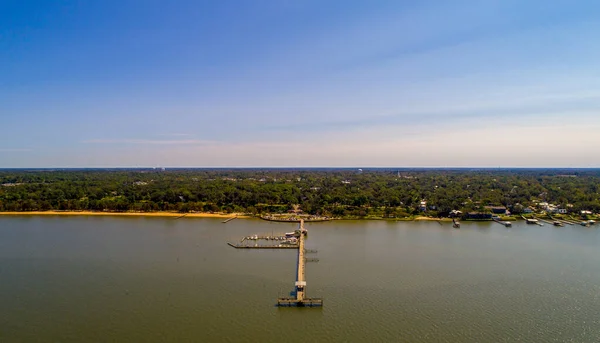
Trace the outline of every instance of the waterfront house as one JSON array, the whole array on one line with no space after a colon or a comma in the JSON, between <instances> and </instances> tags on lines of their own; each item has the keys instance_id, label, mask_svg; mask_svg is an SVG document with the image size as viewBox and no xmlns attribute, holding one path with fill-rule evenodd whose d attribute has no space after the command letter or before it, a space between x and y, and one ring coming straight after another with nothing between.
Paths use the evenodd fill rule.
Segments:
<instances>
[{"instance_id":1,"label":"waterfront house","mask_svg":"<svg viewBox=\"0 0 600 343\"><path fill-rule=\"evenodd\" d=\"M489 210L494 214L506 214L507 208L503 206L486 206L485 208Z\"/></svg>"},{"instance_id":2,"label":"waterfront house","mask_svg":"<svg viewBox=\"0 0 600 343\"><path fill-rule=\"evenodd\" d=\"M468 220L469 219L480 220L491 220L492 218L492 213L473 212L469 212L467 215Z\"/></svg>"},{"instance_id":3,"label":"waterfront house","mask_svg":"<svg viewBox=\"0 0 600 343\"><path fill-rule=\"evenodd\" d=\"M452 210L451 212L450 210L449 216L452 217L458 217L462 216L463 212L459 210Z\"/></svg>"}]
</instances>

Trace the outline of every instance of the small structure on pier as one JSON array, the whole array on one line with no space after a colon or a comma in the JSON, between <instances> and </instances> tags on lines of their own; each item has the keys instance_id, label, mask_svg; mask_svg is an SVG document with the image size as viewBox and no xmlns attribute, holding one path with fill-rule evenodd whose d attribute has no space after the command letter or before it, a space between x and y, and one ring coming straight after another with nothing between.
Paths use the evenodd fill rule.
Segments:
<instances>
[{"instance_id":1,"label":"small structure on pier","mask_svg":"<svg viewBox=\"0 0 600 343\"><path fill-rule=\"evenodd\" d=\"M532 218L526 218L522 216L522 217L526 222L528 224L532 224L541 226L544 225L540 223L538 219Z\"/></svg>"}]
</instances>

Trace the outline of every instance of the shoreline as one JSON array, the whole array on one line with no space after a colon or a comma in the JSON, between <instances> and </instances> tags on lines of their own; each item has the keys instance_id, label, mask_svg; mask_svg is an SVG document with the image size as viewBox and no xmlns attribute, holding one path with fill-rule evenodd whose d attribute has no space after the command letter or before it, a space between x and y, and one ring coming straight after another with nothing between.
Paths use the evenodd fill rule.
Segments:
<instances>
[{"instance_id":1,"label":"shoreline","mask_svg":"<svg viewBox=\"0 0 600 343\"><path fill-rule=\"evenodd\" d=\"M235 217L239 219L249 219L254 217L243 214L233 213L229 214L215 213L190 213L168 212L106 212L84 211L22 211L18 212L0 212L0 216L18 215L31 216L37 216L35 215L44 216L54 215L63 216L118 216L141 217L166 217L181 218L185 217L206 218L218 218L223 219Z\"/></svg>"},{"instance_id":2,"label":"shoreline","mask_svg":"<svg viewBox=\"0 0 600 343\"><path fill-rule=\"evenodd\" d=\"M195 218L211 218L226 219L234 217L238 219L261 219L266 221L283 222L289 222L284 220L268 220L258 216L236 213L227 214L221 213L191 213L169 212L108 212L86 211L51 211L30 211L0 212L0 216L110 216L133 217L159 217L182 218L186 217ZM326 220L315 220L314 222L319 222L342 220L378 220L401 221L428 221L451 222L451 218L434 218L422 216L412 218L330 218ZM313 222L309 220L308 222Z\"/></svg>"},{"instance_id":3,"label":"shoreline","mask_svg":"<svg viewBox=\"0 0 600 343\"><path fill-rule=\"evenodd\" d=\"M186 217L195 218L205 218L228 219L232 218L243 219L257 219L275 222L298 222L290 220L271 220L265 219L260 216L250 215L242 213L211 213L203 212L191 213L169 212L108 212L86 211L51 211L0 211L0 217L5 216L105 216L128 217L164 217L177 219ZM452 218L437 218L422 216L399 218L367 217L330 218L323 220L309 220L304 222L321 222L345 220L356 220L361 221L366 220L383 221L433 221L441 223L445 223L452 222ZM460 221L473 222L493 222L493 220L480 220L466 219ZM510 218L509 221L519 221L521 218ZM578 219L571 219L577 221Z\"/></svg>"}]
</instances>

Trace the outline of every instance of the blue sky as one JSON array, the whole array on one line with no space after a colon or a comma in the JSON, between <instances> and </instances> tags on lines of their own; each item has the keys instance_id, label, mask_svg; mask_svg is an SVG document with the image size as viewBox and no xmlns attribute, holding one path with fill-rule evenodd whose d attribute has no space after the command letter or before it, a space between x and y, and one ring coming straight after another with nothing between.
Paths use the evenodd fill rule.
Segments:
<instances>
[{"instance_id":1,"label":"blue sky","mask_svg":"<svg viewBox=\"0 0 600 343\"><path fill-rule=\"evenodd\" d=\"M100 1L5 0L0 2L0 167L291 166L379 166L600 167L600 2L552 0L376 1L299 0L211 1L106 0Z\"/></svg>"}]
</instances>

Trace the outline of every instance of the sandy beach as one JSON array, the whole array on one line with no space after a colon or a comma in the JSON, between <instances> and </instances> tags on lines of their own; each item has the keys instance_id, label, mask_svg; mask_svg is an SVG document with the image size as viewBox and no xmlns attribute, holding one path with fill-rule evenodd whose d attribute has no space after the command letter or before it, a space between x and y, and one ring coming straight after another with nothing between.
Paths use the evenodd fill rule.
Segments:
<instances>
[{"instance_id":1,"label":"sandy beach","mask_svg":"<svg viewBox=\"0 0 600 343\"><path fill-rule=\"evenodd\" d=\"M182 217L215 218L229 218L233 217L242 218L253 218L250 216L233 213L229 214L217 213L190 213L168 212L105 212L83 211L24 211L22 212L0 212L0 215L50 215L73 216L132 216L155 217Z\"/></svg>"},{"instance_id":2,"label":"sandy beach","mask_svg":"<svg viewBox=\"0 0 600 343\"><path fill-rule=\"evenodd\" d=\"M421 216L414 218L414 220L419 221L452 221L452 219L450 218L436 218Z\"/></svg>"},{"instance_id":3,"label":"sandy beach","mask_svg":"<svg viewBox=\"0 0 600 343\"><path fill-rule=\"evenodd\" d=\"M154 217L185 217L208 218L222 218L224 219L234 217L241 219L255 218L256 217L238 213L232 213L228 214L222 213L190 213L168 212L107 212L85 211L23 211L21 212L0 212L0 216L7 216L11 215L18 216L70 216L109 216ZM409 220L420 221L451 221L451 218L435 218L423 216L419 216Z\"/></svg>"}]
</instances>

